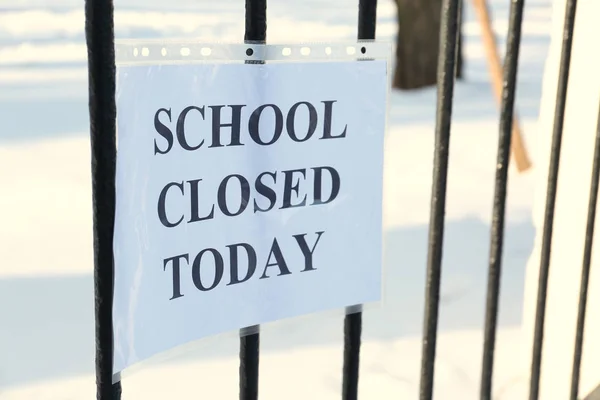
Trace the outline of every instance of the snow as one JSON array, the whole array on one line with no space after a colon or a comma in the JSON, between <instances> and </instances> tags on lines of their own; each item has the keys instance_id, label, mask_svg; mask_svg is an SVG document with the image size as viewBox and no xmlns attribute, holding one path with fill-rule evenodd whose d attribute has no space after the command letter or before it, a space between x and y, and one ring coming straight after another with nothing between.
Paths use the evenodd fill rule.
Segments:
<instances>
[{"instance_id":1,"label":"snow","mask_svg":"<svg viewBox=\"0 0 600 400\"><path fill-rule=\"evenodd\" d=\"M0 207L0 400L94 399L94 345L90 171L85 50L81 1L0 0L0 177L2 188ZM466 12L465 34L466 80L456 86L449 173L442 296L436 369L436 398L465 400L478 398L488 251L499 115L491 89L478 26L469 2L465 2ZM385 298L382 305L366 308L361 357L360 394L363 398L416 398L418 394L423 304L433 149L435 90L392 93L385 153ZM265 326L261 338L260 399L340 398L343 326L340 313L324 313ZM517 400L527 392L527 364L517 364L515 355L521 354L521 328L526 264L532 249L535 231L531 220L535 174L517 174L513 167L510 177L495 379L495 398ZM230 399L237 398L238 340L234 333L204 340L168 354L123 377L124 398L164 399L204 397ZM239 41L243 36L243 4L230 0L220 2L181 0L169 4L152 0L116 0L116 37L197 37L204 41ZM353 40L356 32L356 8L341 0L296 2L271 1L269 5L269 40L275 42L298 41ZM536 126L552 13L550 0L527 1L521 51L517 105L529 149L536 164ZM392 0L378 2L378 39L395 40L396 10ZM494 23L502 50L507 27L509 1L492 0Z\"/></svg>"},{"instance_id":2,"label":"snow","mask_svg":"<svg viewBox=\"0 0 600 400\"><path fill-rule=\"evenodd\" d=\"M598 121L598 109L600 102L600 77L596 72L600 67L600 59L589 57L590 41L600 33L600 29L594 16L600 14L600 1L584 0L578 3L575 26L563 135L555 214L549 278L542 370L541 398L568 398L570 391L570 379L575 340L575 334L588 206L594 144ZM526 270L526 286L523 319L525 344L532 340L541 246L541 235L545 202L546 177L554 116L559 57L562 39L561 31L565 9L563 5L556 7L553 16L552 38L544 81L540 113L539 131L547 134L540 136L537 178L533 211L533 221L538 232L532 254ZM600 242L597 227L593 245L593 253L589 286L580 386L582 396L599 386L600 348L600 322L596 316L600 314L600 283L598 250Z\"/></svg>"}]
</instances>

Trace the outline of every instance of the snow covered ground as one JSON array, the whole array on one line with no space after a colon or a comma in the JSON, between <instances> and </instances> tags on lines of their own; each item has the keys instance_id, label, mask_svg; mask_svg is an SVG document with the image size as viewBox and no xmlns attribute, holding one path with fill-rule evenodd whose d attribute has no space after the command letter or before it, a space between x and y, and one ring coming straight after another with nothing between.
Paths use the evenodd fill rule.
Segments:
<instances>
[{"instance_id":1,"label":"snow covered ground","mask_svg":"<svg viewBox=\"0 0 600 400\"><path fill-rule=\"evenodd\" d=\"M92 272L91 205L86 74L82 5L80 1L0 0L0 221L0 400L41 400L94 399L94 342ZM477 399L479 381L487 263L497 137L498 113L491 91L481 37L469 2L465 2L466 81L456 85L449 179L440 328L436 369L436 399ZM385 195L385 298L384 305L366 310L360 384L362 399L417 398L433 146L435 90L430 89L409 93L393 93L386 144ZM264 327L261 342L261 399L334 399L340 396L342 355L342 316L329 313L285 321ZM520 331L525 269L535 236L530 214L534 191L532 172L521 175L511 170L495 385L496 399L519 400L527 388L526 368L517 362L522 353ZM234 399L237 395L238 341L234 334L205 340L123 378L125 399L197 398ZM243 36L243 4L235 1L181 0L169 3L152 0L116 0L116 37L198 37L203 41L239 41ZM301 2L270 1L268 39L275 42L293 41L352 40L356 32L356 8L341 0L305 0ZM526 5L517 105L530 150L534 152L543 67L549 41L551 8L549 0L529 0ZM395 7L392 0L379 0L378 39L395 39ZM492 0L494 23L503 50L510 1Z\"/></svg>"}]
</instances>

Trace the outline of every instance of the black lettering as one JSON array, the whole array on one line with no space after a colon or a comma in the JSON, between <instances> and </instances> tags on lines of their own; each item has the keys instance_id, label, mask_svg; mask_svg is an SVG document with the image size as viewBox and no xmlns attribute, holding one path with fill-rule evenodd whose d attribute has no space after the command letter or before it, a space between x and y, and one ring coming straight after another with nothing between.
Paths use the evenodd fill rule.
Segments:
<instances>
[{"instance_id":1,"label":"black lettering","mask_svg":"<svg viewBox=\"0 0 600 400\"><path fill-rule=\"evenodd\" d=\"M300 272L304 272L308 271L317 269L313 267L313 254L316 247L324 231L319 231L321 232L316 232L317 238L312 248L313 249L309 248L305 239L306 234L293 235L297 242L304 257L305 261L305 268Z\"/></svg>"},{"instance_id":2,"label":"black lettering","mask_svg":"<svg viewBox=\"0 0 600 400\"><path fill-rule=\"evenodd\" d=\"M191 215L190 219L188 223L212 219L214 216L214 204L213 204L210 212L207 216L199 217L199 188L198 190L199 182L203 179L198 179L194 180L187 181L190 185L190 189L191 193L190 192L191 199L190 197L191 209Z\"/></svg>"},{"instance_id":3,"label":"black lettering","mask_svg":"<svg viewBox=\"0 0 600 400\"><path fill-rule=\"evenodd\" d=\"M180 265L180 259L184 259L189 264L188 254L182 254L170 258L164 259L163 264L163 270L166 271L167 265L170 262L172 262L172 277L173 281L172 285L173 289L173 294L170 300L171 300L184 296L181 292Z\"/></svg>"},{"instance_id":4,"label":"black lettering","mask_svg":"<svg viewBox=\"0 0 600 400\"><path fill-rule=\"evenodd\" d=\"M277 265L279 267L280 273L277 275L279 276L291 274L288 268L276 238L275 238L272 244L270 252L262 275L260 279L270 278L267 274L267 268ZM270 263L270 262L272 254L274 257L276 262Z\"/></svg>"},{"instance_id":5,"label":"black lettering","mask_svg":"<svg viewBox=\"0 0 600 400\"><path fill-rule=\"evenodd\" d=\"M241 175L234 174L226 176L219 186L218 191L218 203L219 207L223 213L228 216L236 216L240 214L245 210L247 206L249 201L250 191L249 182ZM240 184L241 190L241 202L238 211L234 212L230 212L227 203L227 198L226 194L227 190L227 184L231 178L237 178Z\"/></svg>"},{"instance_id":6,"label":"black lettering","mask_svg":"<svg viewBox=\"0 0 600 400\"><path fill-rule=\"evenodd\" d=\"M346 136L347 128L347 124L344 128L343 132L337 136L332 136L331 131L332 133L332 125L333 103L338 102L334 100L332 101L321 101L325 104L324 119L324 128L322 140L323 139L342 138Z\"/></svg>"},{"instance_id":7,"label":"black lettering","mask_svg":"<svg viewBox=\"0 0 600 400\"><path fill-rule=\"evenodd\" d=\"M265 104L257 108L251 115L249 119L248 127L249 133L254 142L261 145L270 145L274 143L278 140L282 133L283 127L283 115L280 109L274 104ZM260 136L259 123L262 112L266 107L272 108L274 112L275 116L275 126L273 138L270 141L266 142L263 141Z\"/></svg>"},{"instance_id":8,"label":"black lettering","mask_svg":"<svg viewBox=\"0 0 600 400\"><path fill-rule=\"evenodd\" d=\"M241 110L246 105L230 105L232 112L232 123L221 123L221 109L226 106L222 105L217 105L215 106L209 106L212 112L212 144L208 147L212 148L217 147L224 147L221 143L221 129L227 127L231 127L231 142L226 146L239 146L243 144L240 141L241 119Z\"/></svg>"},{"instance_id":9,"label":"black lettering","mask_svg":"<svg viewBox=\"0 0 600 400\"><path fill-rule=\"evenodd\" d=\"M171 122L171 109L160 108L155 114L154 119L154 125L155 129L161 136L165 138L167 142L167 146L166 150L160 150L157 144L156 139L154 139L154 154L167 154L171 149L173 145L174 140L172 131L165 125L161 122L158 115L162 112L166 113L169 119L169 122Z\"/></svg>"},{"instance_id":10,"label":"black lettering","mask_svg":"<svg viewBox=\"0 0 600 400\"><path fill-rule=\"evenodd\" d=\"M339 193L340 189L340 177L338 172L334 168L324 166L326 167L319 167L311 168L315 171L314 188L314 202L310 205L316 205L325 204L329 203L335 199ZM328 170L332 178L332 190L330 195L328 199L324 201L322 199L322 170Z\"/></svg>"},{"instance_id":11,"label":"black lettering","mask_svg":"<svg viewBox=\"0 0 600 400\"><path fill-rule=\"evenodd\" d=\"M171 182L164 187L160 193L157 208L158 215L161 222L165 227L170 228L174 227L180 224L184 219L183 214L177 222L173 223L169 222L169 221L166 215L166 196L169 189L174 186L178 187L181 191L182 194L184 194L184 189L183 182Z\"/></svg>"},{"instance_id":12,"label":"black lettering","mask_svg":"<svg viewBox=\"0 0 600 400\"><path fill-rule=\"evenodd\" d=\"M297 207L305 206L306 202L306 194L301 202L297 204L291 204L292 191L298 196L300 179L299 178L295 185L293 184L294 173L298 172L302 174L303 178L305 178L306 169L299 169L295 170L281 171L285 174L284 182L283 205L279 208L281 209Z\"/></svg>"},{"instance_id":13,"label":"black lettering","mask_svg":"<svg viewBox=\"0 0 600 400\"><path fill-rule=\"evenodd\" d=\"M296 142L303 142L309 139L314 133L316 129L317 123L317 112L315 108L311 103L307 102L298 102L291 107L287 116L286 123L286 127L290 138ZM309 123L308 130L306 135L303 139L299 139L296 134L295 127L295 119L297 108L304 104L307 108L309 113Z\"/></svg>"},{"instance_id":14,"label":"black lettering","mask_svg":"<svg viewBox=\"0 0 600 400\"><path fill-rule=\"evenodd\" d=\"M201 140L197 146L193 146L189 145L185 136L185 120L187 115L189 111L194 110L198 111L204 120L204 107L188 106L181 113L178 118L176 130L178 140L182 148L186 150L191 151L196 150L202 146L205 140Z\"/></svg>"},{"instance_id":15,"label":"black lettering","mask_svg":"<svg viewBox=\"0 0 600 400\"><path fill-rule=\"evenodd\" d=\"M221 255L216 249L212 248L208 248L201 251L196 257L193 262L192 269L192 279L194 284L199 290L204 291L209 291L215 288L220 282L222 278L224 270L224 264L223 259ZM202 256L209 251L212 254L215 261L215 272L214 281L211 286L205 287L203 284L201 278L200 271Z\"/></svg>"},{"instance_id":16,"label":"black lettering","mask_svg":"<svg viewBox=\"0 0 600 400\"><path fill-rule=\"evenodd\" d=\"M238 284L246 281L252 277L256 269L257 263L257 258L256 253L253 247L247 243L237 243L239 244L228 245L230 252L230 276L231 276L229 285ZM246 253L248 257L248 269L244 278L240 279L239 274L239 263L238 250L240 247L245 249Z\"/></svg>"},{"instance_id":17,"label":"black lettering","mask_svg":"<svg viewBox=\"0 0 600 400\"><path fill-rule=\"evenodd\" d=\"M276 192L271 188L266 185L262 182L262 177L268 175L272 177L275 184L276 182L276 173L270 172L263 172L256 178L255 185L256 191L260 194L267 198L270 202L269 207L265 209L261 208L257 203L256 198L254 201L254 212L256 213L257 211L266 212L271 210L275 206L276 200Z\"/></svg>"}]
</instances>

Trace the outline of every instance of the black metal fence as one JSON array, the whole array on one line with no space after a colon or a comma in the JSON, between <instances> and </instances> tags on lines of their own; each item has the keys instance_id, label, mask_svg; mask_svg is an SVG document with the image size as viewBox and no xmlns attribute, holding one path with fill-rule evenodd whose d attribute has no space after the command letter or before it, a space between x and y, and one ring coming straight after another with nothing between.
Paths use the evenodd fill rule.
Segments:
<instances>
[{"instance_id":1,"label":"black metal fence","mask_svg":"<svg viewBox=\"0 0 600 400\"><path fill-rule=\"evenodd\" d=\"M121 396L121 383L112 384L112 344L113 234L115 203L116 130L114 25L112 0L85 0L89 79L89 101L92 155L96 318L96 364L97 398L101 400L118 400ZM454 85L461 0L443 0L438 73L437 108L427 267L420 390L420 400L432 400L435 372L436 345L442 262L445 206ZM524 0L512 0L505 60L492 222L480 396L482 400L492 400L492 383L502 260L502 249L511 139ZM535 323L529 399L538 400L542 355L543 337L553 224L566 98L577 0L567 0L548 178ZM570 400L577 400L594 225L600 173L600 114L594 152L576 334L575 350L572 371ZM344 320L344 354L342 398L346 400L358 399L358 389L362 318L361 309L351 309ZM258 396L260 334L255 326L257 332L240 338L240 400L256 400ZM266 0L246 0L245 41L266 42ZM358 0L358 39L375 39L377 0Z\"/></svg>"}]
</instances>

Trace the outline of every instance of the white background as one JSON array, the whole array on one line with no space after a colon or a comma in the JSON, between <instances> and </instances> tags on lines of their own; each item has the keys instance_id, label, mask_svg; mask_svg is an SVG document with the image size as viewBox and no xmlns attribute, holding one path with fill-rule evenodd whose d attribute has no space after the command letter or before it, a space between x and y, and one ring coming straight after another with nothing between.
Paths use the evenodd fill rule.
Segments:
<instances>
[{"instance_id":1,"label":"white background","mask_svg":"<svg viewBox=\"0 0 600 400\"><path fill-rule=\"evenodd\" d=\"M238 64L138 66L121 67L118 72L117 106L118 114L117 207L115 229L115 295L114 299L115 373L156 353L201 337L256 324L318 311L379 300L381 291L382 177L387 82L385 61L250 65ZM314 104L320 118L313 138L301 143L291 141L285 130L275 145L259 146L248 135L248 117L258 106L269 103L278 105L286 115L290 107L301 100ZM215 203L214 219L165 228L158 219L157 206L160 192L168 182L200 179L200 216L204 216ZM300 197L292 196L293 204L307 194L307 205L312 202L313 173L309 167L333 166L340 174L341 186L337 199L325 205L280 209L283 193L283 170L307 168L306 179L300 183ZM154 154L154 139L163 150L167 142L154 131L154 115L159 108L171 108L173 132L179 112L189 105L205 106L205 121L196 110L189 113L185 124L187 140L192 146L205 139L204 145L196 151L184 151L176 142L168 155ZM242 112L241 146L210 148L212 111L207 106L246 104ZM198 252L210 246L220 251L225 261L225 271L221 284L211 291L202 292L196 289L191 278L191 262ZM233 217L223 215L216 204L218 185L229 174L242 174L250 183L250 204L241 215ZM228 245L240 242L248 243L255 248L258 260L257 270L247 282L229 286ZM264 171L278 171L276 189L278 197L276 207L265 213L253 213L254 178ZM277 277L277 266L269 268L270 279L258 279L262 274L274 236L278 241L291 274ZM163 270L163 259L189 252L189 266L184 261L181 268L181 289L184 296L172 300L172 265ZM184 211L189 221L189 194L185 197L175 188L170 190L167 199L167 216L175 222ZM315 243L317 231L325 231L313 253L314 271L304 272L304 258L292 235L305 233L309 248ZM347 124L346 138L321 140L324 114L322 101L333 100L332 135L338 136ZM273 134L272 111L266 110L260 124L263 140L269 140ZM202 260L201 275L207 287L214 279L211 254ZM298 136L303 138L308 114L304 106L296 114ZM234 178L227 196L233 211L241 203ZM328 174L324 173L324 200L330 192ZM222 143L229 142L231 128L222 128ZM244 277L246 258L242 250L240 257L240 273ZM221 122L231 122L231 112L223 108ZM261 197L258 201L264 208L267 200ZM161 121L168 123L167 115L162 114Z\"/></svg>"},{"instance_id":2,"label":"white background","mask_svg":"<svg viewBox=\"0 0 600 400\"><path fill-rule=\"evenodd\" d=\"M0 115L5 127L0 130L1 236L0 293L0 400L40 400L95 399L92 216L86 58L83 11L80 0L1 0ZM471 2L464 2L465 78L455 86L450 152L443 270L435 383L436 400L478 400L492 201L495 175L499 112L491 89L481 34ZM418 399L422 326L435 120L436 91L432 88L391 93L389 127L386 133L384 191L384 304L364 311L359 388L361 399ZM263 326L261 333L260 400L340 399L343 353L343 316L319 313ZM529 364L517 365L514 355L529 353L519 343L531 333L521 331L525 266L532 249L535 230L531 218L536 173L517 174L511 166L509 186L494 387L494 397L500 400L527 399ZM123 378L123 390L131 399L198 399L199 392L211 398L238 399L239 340L234 333L196 342L182 354L163 353L165 357ZM118 38L161 37L201 38L209 42L239 42L244 34L244 10L237 1L177 0L167 3L154 0L116 0L115 29ZM551 34L562 37L562 23L551 24L552 0L528 0L525 5L518 79L517 106L535 168L546 174L535 145L543 130L537 124L544 64ZM357 8L345 0L309 0L269 3L268 40L272 42L352 41L356 39ZM377 38L394 42L397 34L397 11L394 1L378 1ZM500 50L504 49L509 17L509 1L491 0L493 24ZM595 35L579 35L577 40L593 52L597 48ZM592 376L597 370L592 362L584 364L584 375ZM579 261L573 260L574 275L579 274ZM564 10L564 0L555 0L556 7ZM557 384L566 385L568 374Z\"/></svg>"},{"instance_id":3,"label":"white background","mask_svg":"<svg viewBox=\"0 0 600 400\"><path fill-rule=\"evenodd\" d=\"M596 0L583 0L578 2L577 7L564 124L555 213L549 276L540 390L540 399L564 399L569 397L581 279L582 266L593 158L598 120L598 108L600 104L600 58L589 54L590 44L600 36L600 27L596 18L600 13L600 3ZM558 0L554 5L552 40L546 67L541 105L539 130L540 134L538 167L536 179L536 196L532 215L537 232L534 247L527 267L524 308L524 342L528 347L533 341L534 327L548 170L556 101L556 95L566 0ZM580 399L600 385L600 231L596 222L587 304L580 383ZM527 351L524 355L525 366L530 364L531 353Z\"/></svg>"}]
</instances>

